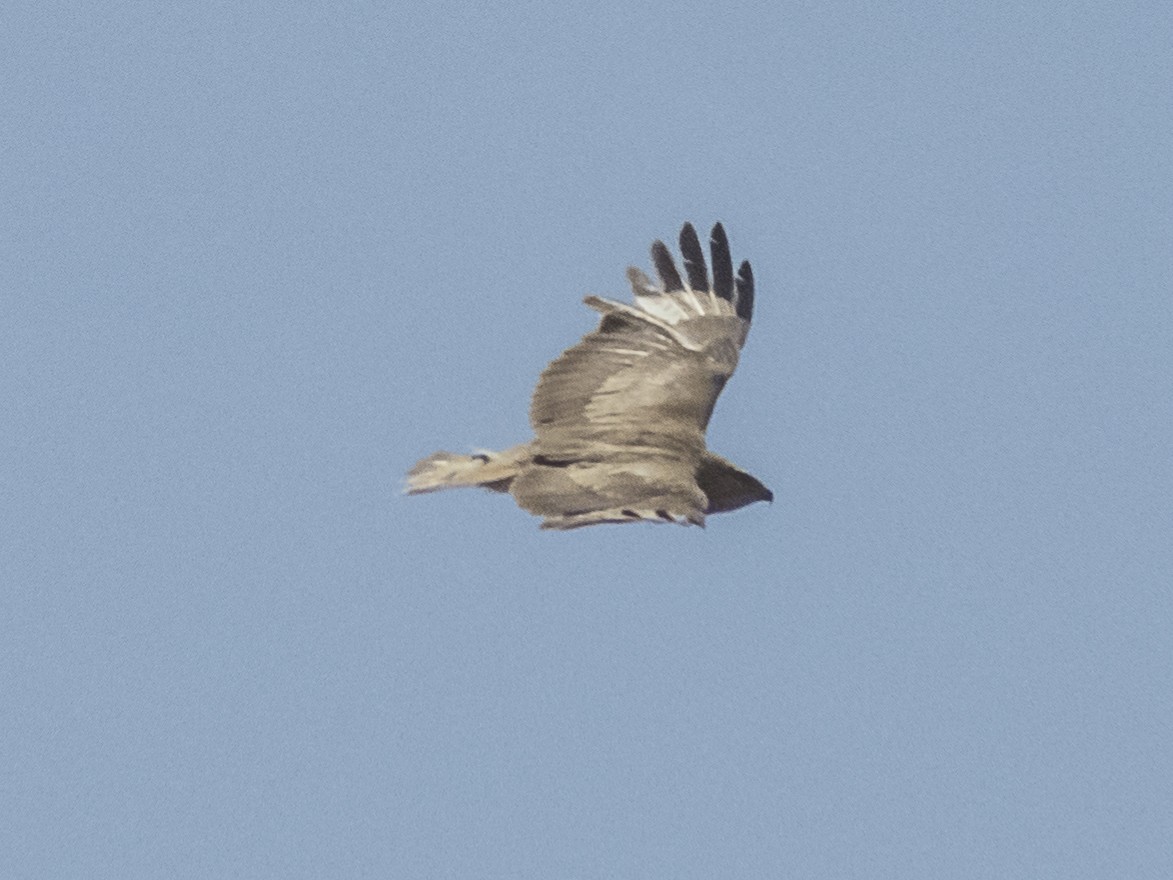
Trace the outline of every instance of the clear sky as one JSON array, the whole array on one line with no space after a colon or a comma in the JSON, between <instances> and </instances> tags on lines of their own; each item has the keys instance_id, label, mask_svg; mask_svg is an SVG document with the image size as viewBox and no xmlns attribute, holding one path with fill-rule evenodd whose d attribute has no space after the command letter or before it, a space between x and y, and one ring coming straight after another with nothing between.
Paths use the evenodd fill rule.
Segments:
<instances>
[{"instance_id":1,"label":"clear sky","mask_svg":"<svg viewBox=\"0 0 1173 880\"><path fill-rule=\"evenodd\" d=\"M9 3L0 19L0 701L0 844L5 876L24 878L993 878L1173 878L1173 7L1168 2L784 3ZM542 366L595 325L583 294L629 297L623 271L684 222L726 224L735 259L751 259L759 283L754 329L709 430L710 445L769 484L777 500L711 519L706 530L644 525L548 534L506 497L471 492L402 497L403 471L434 449L497 448L528 439L527 400Z\"/></svg>"}]
</instances>

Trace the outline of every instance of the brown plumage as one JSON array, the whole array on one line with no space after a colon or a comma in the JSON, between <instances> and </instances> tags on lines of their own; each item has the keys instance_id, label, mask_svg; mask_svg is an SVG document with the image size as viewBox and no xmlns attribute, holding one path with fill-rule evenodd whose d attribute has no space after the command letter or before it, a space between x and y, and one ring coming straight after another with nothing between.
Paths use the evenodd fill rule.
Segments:
<instances>
[{"instance_id":1,"label":"brown plumage","mask_svg":"<svg viewBox=\"0 0 1173 880\"><path fill-rule=\"evenodd\" d=\"M466 455L438 452L416 464L408 474L407 492L413 494L474 485L511 494L522 508L543 517L542 529L570 529L594 524L645 521L703 525L706 514L725 512L774 496L758 480L706 449L704 434L718 396L735 369L752 319L754 287L749 262L742 262L735 280L727 238L720 223L713 227L710 243L713 266L712 284L696 230L686 222L679 238L686 276L683 280L667 247L657 239L650 252L661 283L655 287L640 269L627 270L635 297L634 307L591 295L584 302L603 314L600 326L546 367L535 390L529 415L536 439L501 452Z\"/></svg>"}]
</instances>

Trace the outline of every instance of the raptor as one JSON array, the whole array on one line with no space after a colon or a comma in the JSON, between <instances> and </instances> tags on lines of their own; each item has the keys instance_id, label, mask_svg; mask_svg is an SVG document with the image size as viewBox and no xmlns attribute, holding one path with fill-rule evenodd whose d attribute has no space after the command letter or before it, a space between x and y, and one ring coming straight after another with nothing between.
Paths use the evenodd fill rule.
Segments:
<instances>
[{"instance_id":1,"label":"raptor","mask_svg":"<svg viewBox=\"0 0 1173 880\"><path fill-rule=\"evenodd\" d=\"M407 493L414 494L459 487L479 487L511 494L520 507L543 518L542 528L564 530L599 524L646 521L703 526L707 515L735 510L758 500L773 501L772 493L757 479L706 448L705 433L718 396L736 368L753 316L754 284L750 263L742 262L735 277L726 232L718 222L710 235L711 278L696 230L687 222L680 233L683 277L666 245L657 239L650 249L659 284L634 267L627 270L634 294L634 306L590 295L584 303L602 314L600 325L545 368L535 389L530 412L534 440L502 451L463 455L439 451L415 464L407 476Z\"/></svg>"}]
</instances>

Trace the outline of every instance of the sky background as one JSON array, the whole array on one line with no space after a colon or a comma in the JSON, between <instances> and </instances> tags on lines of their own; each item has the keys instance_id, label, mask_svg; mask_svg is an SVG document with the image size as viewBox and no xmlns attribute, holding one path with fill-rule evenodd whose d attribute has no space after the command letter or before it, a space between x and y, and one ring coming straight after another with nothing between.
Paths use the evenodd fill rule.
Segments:
<instances>
[{"instance_id":1,"label":"sky background","mask_svg":"<svg viewBox=\"0 0 1173 880\"><path fill-rule=\"evenodd\" d=\"M1167 2L782 2L772 3L6 3L0 25L0 854L11 878L1031 878L1170 878L1173 868L1173 8ZM726 224L735 260L751 259L759 285L754 329L709 430L710 445L765 481L777 500L711 519L706 530L646 525L546 534L506 497L477 492L401 496L403 472L434 449L498 448L528 439L527 400L542 367L595 325L583 294L629 298L623 271L687 221Z\"/></svg>"}]
</instances>

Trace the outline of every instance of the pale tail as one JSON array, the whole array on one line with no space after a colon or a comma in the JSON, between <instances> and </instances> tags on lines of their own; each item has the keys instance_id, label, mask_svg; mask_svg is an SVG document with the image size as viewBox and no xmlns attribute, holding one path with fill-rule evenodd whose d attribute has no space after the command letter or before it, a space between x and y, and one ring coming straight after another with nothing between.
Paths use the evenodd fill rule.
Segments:
<instances>
[{"instance_id":1,"label":"pale tail","mask_svg":"<svg viewBox=\"0 0 1173 880\"><path fill-rule=\"evenodd\" d=\"M529 445L521 445L499 452L482 452L471 455L462 455L440 451L420 461L408 472L406 494L418 494L451 488L478 487L506 493L523 463L529 460Z\"/></svg>"}]
</instances>

